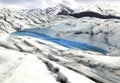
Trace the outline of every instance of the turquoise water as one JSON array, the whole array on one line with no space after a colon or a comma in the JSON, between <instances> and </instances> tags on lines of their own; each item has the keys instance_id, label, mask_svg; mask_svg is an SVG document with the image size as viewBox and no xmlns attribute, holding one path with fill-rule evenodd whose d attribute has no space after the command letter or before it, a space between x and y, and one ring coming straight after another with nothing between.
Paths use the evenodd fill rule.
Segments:
<instances>
[{"instance_id":1,"label":"turquoise water","mask_svg":"<svg viewBox=\"0 0 120 83\"><path fill-rule=\"evenodd\" d=\"M15 32L11 34L14 35L25 36L29 36L41 39L56 43L57 44L58 44L71 49L79 49L91 51L98 52L105 54L108 53L106 50L93 46L83 43L72 41L59 38L55 38L47 35L35 32L26 31L22 31L20 32Z\"/></svg>"}]
</instances>

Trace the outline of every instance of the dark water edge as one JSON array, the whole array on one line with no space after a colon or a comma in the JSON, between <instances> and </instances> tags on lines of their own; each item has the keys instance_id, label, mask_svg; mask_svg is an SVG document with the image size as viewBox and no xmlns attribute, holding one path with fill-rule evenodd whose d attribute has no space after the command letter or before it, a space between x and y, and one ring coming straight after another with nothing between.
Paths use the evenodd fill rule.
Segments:
<instances>
[{"instance_id":1,"label":"dark water edge","mask_svg":"<svg viewBox=\"0 0 120 83\"><path fill-rule=\"evenodd\" d=\"M58 44L71 49L80 49L88 51L100 52L100 53L104 54L108 53L106 50L93 46L83 43L72 41L64 39L59 38L55 38L47 35L35 32L26 31L22 31L20 32L15 32L11 33L11 35L22 36L28 36L35 37L36 38L45 40L56 43L57 44Z\"/></svg>"},{"instance_id":2,"label":"dark water edge","mask_svg":"<svg viewBox=\"0 0 120 83\"><path fill-rule=\"evenodd\" d=\"M103 15L96 12L89 11L85 11L85 12L78 13L68 14L69 15L77 18L88 17L94 17L102 19L120 19L120 17L116 16L108 15Z\"/></svg>"}]
</instances>

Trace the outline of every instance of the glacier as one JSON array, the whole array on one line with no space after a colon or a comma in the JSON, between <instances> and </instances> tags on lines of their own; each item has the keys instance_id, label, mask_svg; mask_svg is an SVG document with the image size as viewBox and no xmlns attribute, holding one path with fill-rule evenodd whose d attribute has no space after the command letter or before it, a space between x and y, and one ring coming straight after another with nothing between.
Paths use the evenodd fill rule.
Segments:
<instances>
[{"instance_id":1,"label":"glacier","mask_svg":"<svg viewBox=\"0 0 120 83\"><path fill-rule=\"evenodd\" d=\"M84 43L77 42L63 39L50 37L50 36L42 34L35 32L37 33L33 32L22 31L20 32L15 32L10 35L14 35L13 36L17 35L20 36L18 35L23 36L29 36L38 38L53 42L61 45L68 48L75 49L79 49L91 51L98 52L105 54L109 53L108 52L102 49L92 46L88 45Z\"/></svg>"},{"instance_id":2,"label":"glacier","mask_svg":"<svg viewBox=\"0 0 120 83\"><path fill-rule=\"evenodd\" d=\"M52 8L57 11L51 11L52 9L50 8L50 13L46 14L44 10L38 9L28 10L4 9L0 9L0 66L0 83L78 83L82 82L87 83L120 83L120 62L119 64L120 58L120 20L115 18L113 19L104 19L93 17L85 17L77 18L67 15L62 15L56 14L65 7L61 7L62 5L58 8ZM110 11L106 12L105 11L101 14L107 13L109 15ZM113 16L119 16L119 14L115 15ZM96 10L100 15L101 13ZM120 12L115 10L114 10L116 12Z\"/></svg>"}]
</instances>

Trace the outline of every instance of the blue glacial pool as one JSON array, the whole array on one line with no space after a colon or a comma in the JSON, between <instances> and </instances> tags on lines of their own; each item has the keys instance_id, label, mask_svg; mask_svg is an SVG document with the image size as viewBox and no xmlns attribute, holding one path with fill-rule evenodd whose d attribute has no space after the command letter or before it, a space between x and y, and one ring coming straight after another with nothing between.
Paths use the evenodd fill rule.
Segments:
<instances>
[{"instance_id":1,"label":"blue glacial pool","mask_svg":"<svg viewBox=\"0 0 120 83\"><path fill-rule=\"evenodd\" d=\"M55 38L47 35L35 32L26 31L23 31L19 32L15 32L10 34L12 35L25 36L29 36L41 39L56 43L57 44L58 44L71 49L80 49L90 51L99 52L103 54L109 53L105 50L94 46L93 46L83 43L72 41L59 38Z\"/></svg>"}]
</instances>

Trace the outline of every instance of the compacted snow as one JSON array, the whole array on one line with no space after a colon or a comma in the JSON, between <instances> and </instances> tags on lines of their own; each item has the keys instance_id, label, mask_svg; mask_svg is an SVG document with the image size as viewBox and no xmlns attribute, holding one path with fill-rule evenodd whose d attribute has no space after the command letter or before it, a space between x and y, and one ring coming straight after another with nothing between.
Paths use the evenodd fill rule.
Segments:
<instances>
[{"instance_id":1,"label":"compacted snow","mask_svg":"<svg viewBox=\"0 0 120 83\"><path fill-rule=\"evenodd\" d=\"M120 28L119 30L120 24L120 19L102 19L94 17L89 17L75 18L71 16L60 15L52 14L47 14L43 11L39 9L31 10L24 10L4 9L0 9L0 20L0 83L120 83L120 62L119 64L120 58ZM59 9L60 13L62 8L60 4L61 8L52 8L58 10ZM48 10L52 12L50 7ZM66 12L68 11L66 8ZM68 10L72 12L72 10Z\"/></svg>"}]
</instances>

